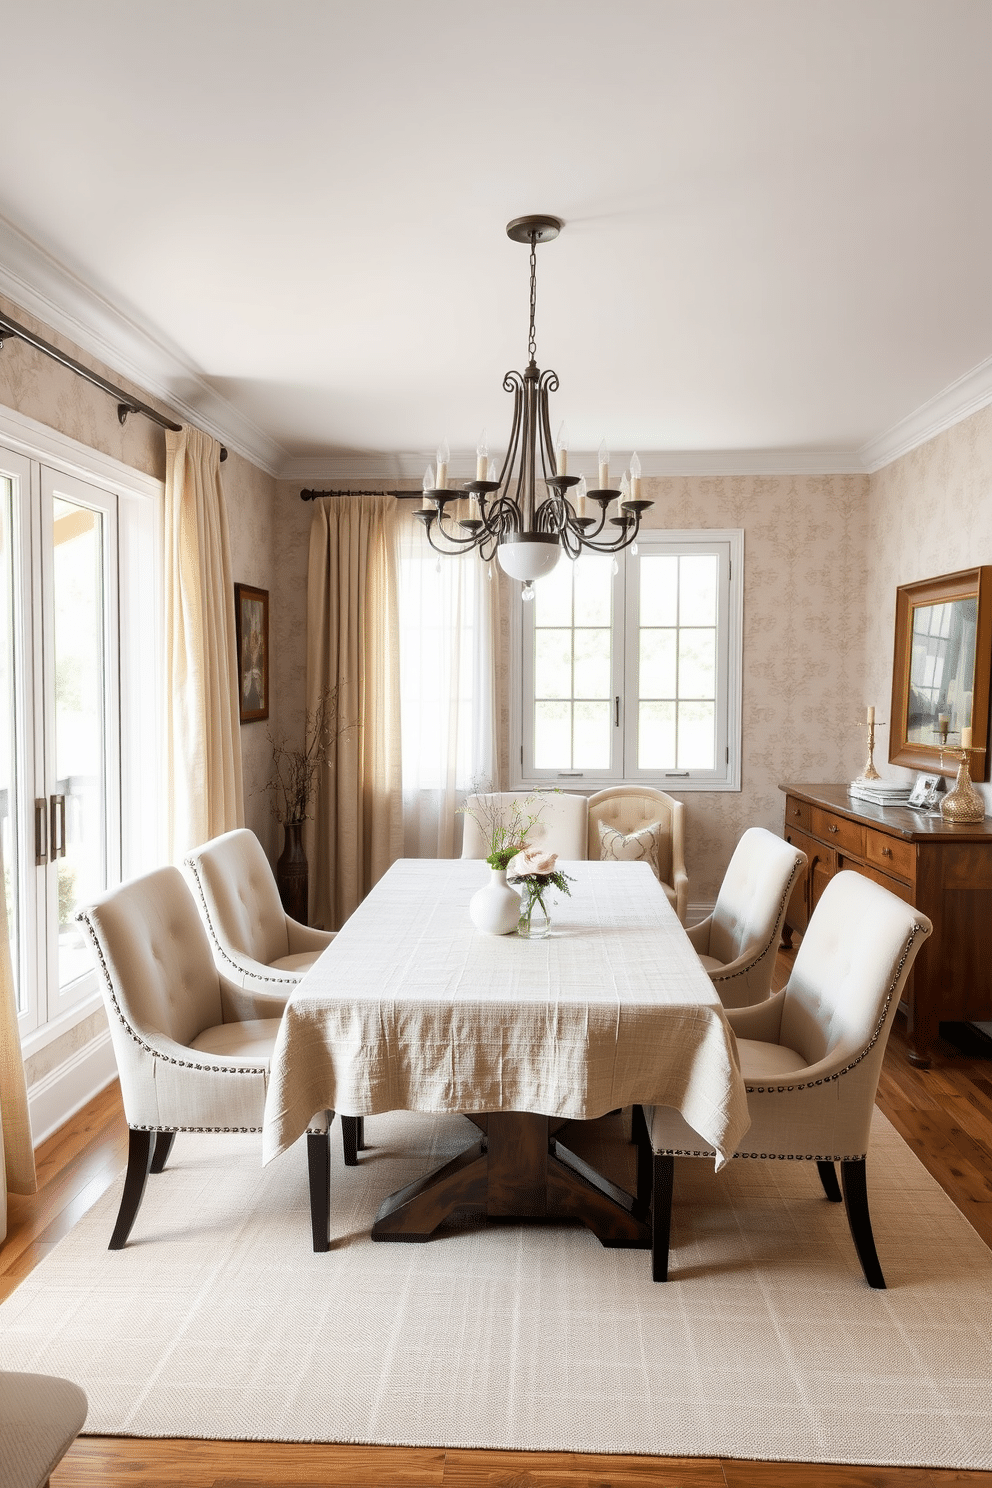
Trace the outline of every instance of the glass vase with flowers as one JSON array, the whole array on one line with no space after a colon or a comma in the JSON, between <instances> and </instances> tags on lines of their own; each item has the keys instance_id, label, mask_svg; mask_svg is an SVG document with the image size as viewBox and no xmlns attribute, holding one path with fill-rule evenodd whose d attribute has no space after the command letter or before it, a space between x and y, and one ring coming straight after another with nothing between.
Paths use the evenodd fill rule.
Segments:
<instances>
[{"instance_id":1,"label":"glass vase with flowers","mask_svg":"<svg viewBox=\"0 0 992 1488\"><path fill-rule=\"evenodd\" d=\"M548 889L552 887L570 896L570 877L556 867L557 854L544 852L533 848L528 848L517 856L508 875L508 883L522 886L521 909L516 932L523 938L538 939L547 935L551 928L551 919L544 897Z\"/></svg>"}]
</instances>

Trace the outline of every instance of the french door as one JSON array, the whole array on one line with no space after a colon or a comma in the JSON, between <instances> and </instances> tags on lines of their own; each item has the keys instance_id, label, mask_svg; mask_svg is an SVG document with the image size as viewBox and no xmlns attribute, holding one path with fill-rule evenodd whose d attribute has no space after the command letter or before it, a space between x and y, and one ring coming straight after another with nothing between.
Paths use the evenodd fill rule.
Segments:
<instances>
[{"instance_id":1,"label":"french door","mask_svg":"<svg viewBox=\"0 0 992 1488\"><path fill-rule=\"evenodd\" d=\"M2 618L0 622L0 700L4 719L0 732L0 842L19 1014L25 1031L58 1023L97 988L91 958L74 919L76 908L120 878L120 794L117 554L117 496L44 464L0 448L0 502L2 509Z\"/></svg>"}]
</instances>

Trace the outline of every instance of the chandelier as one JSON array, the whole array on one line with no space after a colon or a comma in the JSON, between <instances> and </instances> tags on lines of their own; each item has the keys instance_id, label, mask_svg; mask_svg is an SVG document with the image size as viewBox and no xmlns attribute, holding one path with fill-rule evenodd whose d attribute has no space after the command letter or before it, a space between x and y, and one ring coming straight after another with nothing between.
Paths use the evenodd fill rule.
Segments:
<instances>
[{"instance_id":1,"label":"chandelier","mask_svg":"<svg viewBox=\"0 0 992 1488\"><path fill-rule=\"evenodd\" d=\"M604 443L599 449L597 489L587 490L585 478L568 474L568 439L563 425L552 443L548 396L560 386L555 371L540 371L536 363L536 245L556 239L564 223L552 216L532 215L512 220L505 229L512 241L530 244L529 362L523 374L512 370L505 375L502 387L514 397L512 427L501 471L490 458L485 433L478 444L476 479L459 487L448 486L447 471L450 454L446 443L437 450L437 467L428 467L423 483L423 507L415 513L423 522L429 543L438 553L453 554L477 549L486 562L495 554L505 573L525 583L523 598L533 598L533 581L551 572L563 551L574 559L584 550L613 554L636 541L642 513L653 503L640 499L640 463L635 453L618 489L609 486L609 454ZM456 515L451 505L468 498L469 516ZM589 515L590 503L600 509Z\"/></svg>"}]
</instances>

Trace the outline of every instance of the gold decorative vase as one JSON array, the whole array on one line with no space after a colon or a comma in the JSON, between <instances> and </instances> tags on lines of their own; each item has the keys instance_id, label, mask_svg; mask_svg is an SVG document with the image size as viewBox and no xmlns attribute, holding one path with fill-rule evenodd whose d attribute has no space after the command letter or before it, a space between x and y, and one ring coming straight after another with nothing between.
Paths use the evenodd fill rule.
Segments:
<instances>
[{"instance_id":1,"label":"gold decorative vase","mask_svg":"<svg viewBox=\"0 0 992 1488\"><path fill-rule=\"evenodd\" d=\"M965 748L961 753L957 776L954 788L942 797L940 808L941 818L947 821L967 823L983 820L985 815L984 800L971 781L969 762L969 751Z\"/></svg>"}]
</instances>

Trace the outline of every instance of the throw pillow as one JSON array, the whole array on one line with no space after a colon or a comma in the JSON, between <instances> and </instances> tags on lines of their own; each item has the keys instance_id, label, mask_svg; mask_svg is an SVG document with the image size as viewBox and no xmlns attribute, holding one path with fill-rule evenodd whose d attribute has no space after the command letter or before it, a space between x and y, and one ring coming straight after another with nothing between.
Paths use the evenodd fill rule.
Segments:
<instances>
[{"instance_id":1,"label":"throw pillow","mask_svg":"<svg viewBox=\"0 0 992 1488\"><path fill-rule=\"evenodd\" d=\"M659 820L625 835L599 820L600 860L629 861L643 860L649 863L655 876L659 878L659 834L662 824Z\"/></svg>"}]
</instances>

